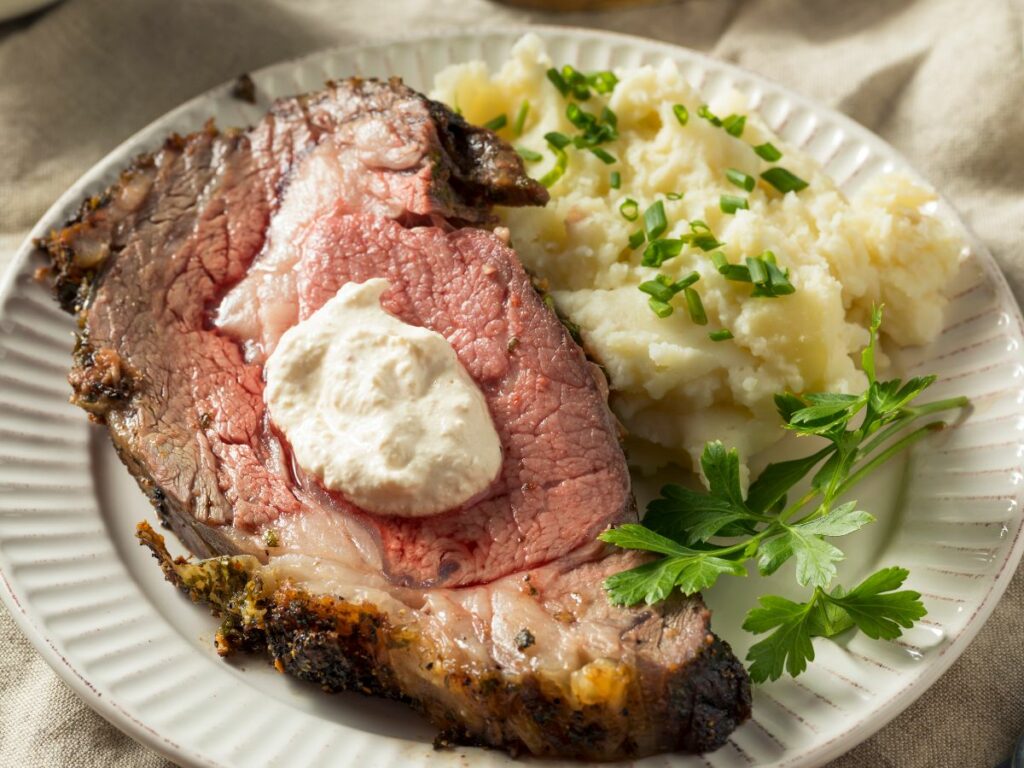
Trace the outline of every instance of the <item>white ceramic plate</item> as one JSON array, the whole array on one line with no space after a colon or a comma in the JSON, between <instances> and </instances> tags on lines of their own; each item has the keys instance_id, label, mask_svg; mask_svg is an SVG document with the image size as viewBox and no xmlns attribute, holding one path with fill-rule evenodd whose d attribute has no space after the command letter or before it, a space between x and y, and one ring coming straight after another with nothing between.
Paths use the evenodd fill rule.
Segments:
<instances>
[{"instance_id":1,"label":"white ceramic plate","mask_svg":"<svg viewBox=\"0 0 1024 768\"><path fill-rule=\"evenodd\" d=\"M134 523L153 511L111 450L106 433L67 403L72 322L31 277L37 264L26 242L0 287L0 566L3 598L21 628L62 677L98 711L134 737L182 764L210 766L466 765L504 765L513 762L501 753L469 749L437 753L431 748L432 729L399 706L346 694L333 697L274 673L262 659L222 662L211 649L214 620L172 590L133 537ZM818 765L856 745L919 696L959 655L993 609L1022 555L1020 491L1024 420L1021 314L989 253L964 230L972 251L952 298L944 331L934 345L903 354L908 373L939 373L933 397L968 394L976 406L967 420L916 450L912 459L873 487L869 507L881 517L846 567L851 580L882 564L902 564L913 571L909 586L922 591L930 615L895 645L858 636L842 646L823 642L808 674L757 688L753 718L721 750L703 757L668 755L641 761L646 766ZM157 146L168 132L196 130L212 114L221 126L251 124L265 111L268 98L318 88L327 77L401 74L413 88L429 89L434 74L447 64L479 58L498 66L524 27L324 52L254 73L261 101L255 107L230 98L227 85L194 100L147 127L99 163L54 205L32 233L38 237L65 220L82 198L105 187L134 154ZM680 48L629 37L563 28L537 28L554 60L592 69L673 60L707 96L735 86L783 137L819 159L847 192L876 174L895 169L913 173L895 151L852 121L749 73ZM752 604L751 580L732 580L733 585L710 591L716 629L744 656L749 639L739 628L741 614ZM946 205L939 212L964 228Z\"/></svg>"}]
</instances>

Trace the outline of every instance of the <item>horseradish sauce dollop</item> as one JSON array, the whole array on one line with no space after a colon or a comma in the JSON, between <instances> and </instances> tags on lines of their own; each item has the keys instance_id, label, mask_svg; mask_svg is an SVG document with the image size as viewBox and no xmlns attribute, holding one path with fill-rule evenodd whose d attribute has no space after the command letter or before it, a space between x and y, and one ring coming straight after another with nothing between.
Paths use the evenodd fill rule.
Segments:
<instances>
[{"instance_id":1,"label":"horseradish sauce dollop","mask_svg":"<svg viewBox=\"0 0 1024 768\"><path fill-rule=\"evenodd\" d=\"M486 490L498 474L501 464L501 445L483 395L460 362L448 340L434 331L402 322L382 309L380 299L390 283L377 277L362 283L347 283L320 309L285 332L265 365L266 387L264 395L271 420L289 441L297 464L331 490L337 491L362 508L375 513L407 517L429 516L460 506Z\"/></svg>"}]
</instances>

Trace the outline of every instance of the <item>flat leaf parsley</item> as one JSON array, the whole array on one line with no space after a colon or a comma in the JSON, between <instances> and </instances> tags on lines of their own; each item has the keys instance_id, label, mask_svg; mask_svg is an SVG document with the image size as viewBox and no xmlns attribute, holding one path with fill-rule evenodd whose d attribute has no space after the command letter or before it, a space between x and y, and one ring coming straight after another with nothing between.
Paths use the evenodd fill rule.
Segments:
<instances>
[{"instance_id":1,"label":"flat leaf parsley","mask_svg":"<svg viewBox=\"0 0 1024 768\"><path fill-rule=\"evenodd\" d=\"M653 552L661 557L605 579L605 587L613 604L629 605L662 601L676 589L687 595L711 587L721 575L747 576L747 562L753 560L760 575L769 575L793 559L797 583L812 590L808 601L800 603L774 595L761 596L742 626L756 635L771 633L751 647L747 657L751 677L756 683L801 673L814 658L812 637L830 637L854 627L872 638L894 639L926 613L918 592L900 589L909 574L904 568L883 568L848 591L832 584L844 552L827 539L845 536L875 520L854 501L840 501L856 484L884 462L946 424L927 420L930 415L967 406L967 398L959 397L914 406L912 402L936 380L934 376L878 381L874 372L881 308L872 313L869 345L862 351L862 366L870 384L860 395L825 393L776 395L776 406L788 431L826 439L826 446L805 457L768 465L743 494L738 453L716 441L706 444L700 461L707 491L695 491L676 484L667 485L649 505L642 524L627 524L604 531L599 538L618 547ZM791 502L788 497L795 485L810 474L810 490Z\"/></svg>"}]
</instances>

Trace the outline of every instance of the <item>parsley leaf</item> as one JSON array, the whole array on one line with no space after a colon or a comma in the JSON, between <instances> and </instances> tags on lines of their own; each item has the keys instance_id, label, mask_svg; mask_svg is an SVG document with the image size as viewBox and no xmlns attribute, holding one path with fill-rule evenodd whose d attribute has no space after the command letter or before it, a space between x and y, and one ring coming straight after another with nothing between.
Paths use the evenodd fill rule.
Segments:
<instances>
[{"instance_id":1,"label":"parsley leaf","mask_svg":"<svg viewBox=\"0 0 1024 768\"><path fill-rule=\"evenodd\" d=\"M746 508L740 484L739 456L735 448L727 450L719 440L706 444L701 459L701 466L705 477L709 485L711 495L727 500L740 510Z\"/></svg>"},{"instance_id":2,"label":"parsley leaf","mask_svg":"<svg viewBox=\"0 0 1024 768\"><path fill-rule=\"evenodd\" d=\"M909 574L905 568L889 567L874 573L847 594L838 588L829 593L817 587L807 603L798 603L781 597L769 595L759 598L760 606L748 613L743 625L744 630L759 634L774 630L769 636L753 645L747 655L750 677L756 682L779 679L784 670L795 676L805 670L808 662L815 658L811 637L832 637L854 626L873 639L893 639L927 613L918 593L910 590L897 591Z\"/></svg>"},{"instance_id":3,"label":"parsley leaf","mask_svg":"<svg viewBox=\"0 0 1024 768\"><path fill-rule=\"evenodd\" d=\"M844 610L860 631L874 639L893 639L901 635L901 627L910 628L916 620L927 614L919 593L911 590L895 591L900 588L910 573L906 568L890 567L881 570L870 576L846 595L828 598L834 605Z\"/></svg>"},{"instance_id":4,"label":"parsley leaf","mask_svg":"<svg viewBox=\"0 0 1024 768\"><path fill-rule=\"evenodd\" d=\"M717 534L728 536L754 532L751 523L756 519L744 509L738 509L728 500L705 493L699 493L677 485L668 485L661 490L661 497L654 500L648 505L643 525L667 537L690 544L706 541Z\"/></svg>"},{"instance_id":5,"label":"parsley leaf","mask_svg":"<svg viewBox=\"0 0 1024 768\"><path fill-rule=\"evenodd\" d=\"M830 539L847 535L874 521L874 516L841 497L882 463L944 424L934 420L910 430L919 419L968 405L966 398L952 398L916 406L913 401L935 381L933 376L878 381L875 359L882 310L872 312L870 339L860 358L870 384L863 393L779 393L774 399L784 427L801 435L817 437L826 444L804 457L768 465L743 494L739 453L717 441L706 443L700 463L707 490L700 491L669 483L649 505L642 524L628 524L601 533L600 539L620 547L652 552L654 559L605 579L610 601L625 605L666 599L675 589L689 595L713 585L721 575L747 576L746 561L755 560L759 574L769 575L793 559L796 582L812 591L805 604L772 595L759 598L760 606L749 613L743 627L756 634L771 633L753 645L748 656L751 676L756 682L802 672L815 656L811 637L831 637L855 627L872 638L893 639L926 613L918 592L899 590L908 573L902 568L884 568L848 592L832 583L844 554ZM672 299L676 283L661 274L643 288L654 300ZM747 266L751 278L764 281L774 263L767 251L762 263ZM791 501L792 490L810 474L810 488ZM698 221L690 223L693 236L704 235L707 225ZM712 260L720 270L721 254L712 254Z\"/></svg>"},{"instance_id":6,"label":"parsley leaf","mask_svg":"<svg viewBox=\"0 0 1024 768\"><path fill-rule=\"evenodd\" d=\"M793 677L805 671L808 661L814 660L814 650L811 641L811 632L815 624L814 608L817 603L797 603L781 597L769 595L759 598L760 607L749 611L742 629L758 634L775 629L767 638L753 645L749 650L747 658L751 663L748 670L751 678L755 683L778 679L786 671Z\"/></svg>"}]
</instances>

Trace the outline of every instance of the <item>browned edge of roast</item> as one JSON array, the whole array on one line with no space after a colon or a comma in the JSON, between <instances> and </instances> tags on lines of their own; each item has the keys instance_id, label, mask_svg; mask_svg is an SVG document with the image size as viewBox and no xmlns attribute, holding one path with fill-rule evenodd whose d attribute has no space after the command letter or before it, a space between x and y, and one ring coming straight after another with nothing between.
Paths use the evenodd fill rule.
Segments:
<instances>
[{"instance_id":1,"label":"browned edge of roast","mask_svg":"<svg viewBox=\"0 0 1024 768\"><path fill-rule=\"evenodd\" d=\"M441 729L436 745L457 744L487 746L519 754L608 761L631 758L662 751L706 752L720 747L736 727L750 715L751 702L748 675L727 644L709 632L693 658L658 670L645 669L640 655L632 658L635 667L626 669L627 689L619 705L603 702L572 707L560 685L540 672L513 676L494 664L464 668L438 664L431 639L395 625L372 603L353 604L340 597L312 595L288 583L264 585L257 560L249 556L216 558L198 563L172 560L160 535L143 521L138 527L138 537L159 562L167 578L196 602L210 606L223 621L217 636L218 650L225 655L237 650L266 652L277 669L317 685L327 692L350 691L393 699L410 705ZM633 736L642 728L660 740L639 746ZM666 610L680 607L682 598L667 601Z\"/></svg>"}]
</instances>

